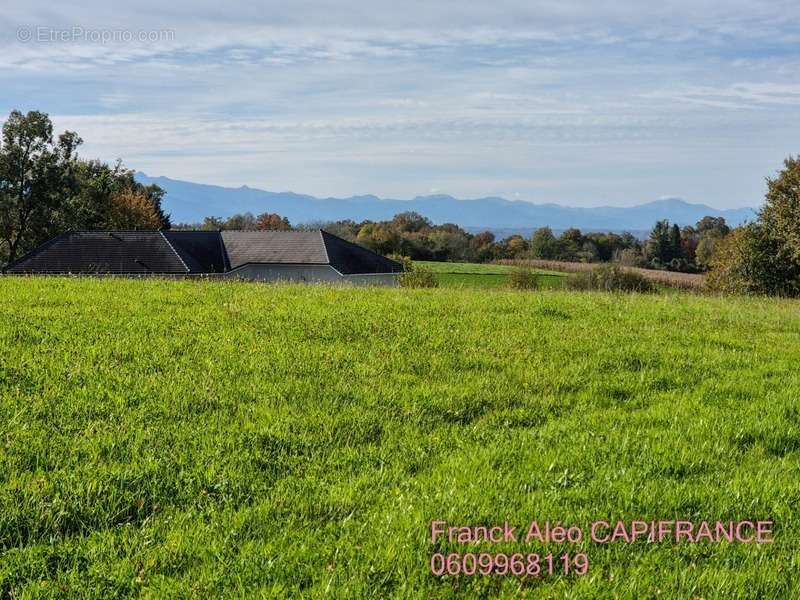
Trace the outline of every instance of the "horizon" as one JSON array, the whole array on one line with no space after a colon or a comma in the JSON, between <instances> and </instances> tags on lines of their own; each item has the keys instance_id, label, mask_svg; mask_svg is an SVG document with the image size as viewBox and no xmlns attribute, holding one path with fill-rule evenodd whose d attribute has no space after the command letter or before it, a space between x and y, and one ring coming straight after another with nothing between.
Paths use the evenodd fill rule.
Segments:
<instances>
[{"instance_id":1,"label":"horizon","mask_svg":"<svg viewBox=\"0 0 800 600\"><path fill-rule=\"evenodd\" d=\"M175 182L211 187L220 187L229 190L245 189L273 194L284 194L308 197L321 200L347 200L355 198L373 198L379 201L394 202L410 202L420 199L446 198L458 201L469 202L485 200L500 200L508 202L522 202L539 206L553 205L563 208L580 208L597 209L612 208L621 209L673 202L691 206L702 206L718 210L759 209L761 202L754 205L731 208L717 208L702 202L692 202L680 197L669 196L622 205L610 205L580 206L548 201L537 202L524 198L508 198L500 196L461 197L442 191L436 193L418 194L407 197L391 197L370 193L348 196L318 196L300 191L288 189L284 190L267 189L246 184L235 186L230 186L200 181L193 181L178 179L165 175L151 175L142 171L136 171L136 175L144 177L148 180L165 179Z\"/></svg>"},{"instance_id":2,"label":"horizon","mask_svg":"<svg viewBox=\"0 0 800 600\"><path fill-rule=\"evenodd\" d=\"M36 1L6 10L0 30L0 67L6 86L0 110L40 110L51 115L57 131L74 130L84 139L81 156L109 161L121 158L127 167L184 181L214 181L207 185L283 190L320 197L376 196L395 199L444 194L459 198L492 197L581 208L633 206L667 196L721 210L760 206L767 178L778 172L785 158L800 152L800 86L795 79L800 67L800 5L785 0L758 6L744 1L665 2L659 5L502 0L489 6L415 2L400 9L390 2L328 4L319 0L256 7L239 1L220 7L207 0L166 5L150 0L113 8L97 0L69 8Z\"/></svg>"}]
</instances>

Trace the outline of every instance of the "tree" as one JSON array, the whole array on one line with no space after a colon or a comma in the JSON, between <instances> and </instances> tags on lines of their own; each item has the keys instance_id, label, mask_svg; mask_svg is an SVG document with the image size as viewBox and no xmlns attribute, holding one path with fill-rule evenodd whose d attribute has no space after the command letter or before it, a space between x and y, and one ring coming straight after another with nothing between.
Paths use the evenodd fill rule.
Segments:
<instances>
[{"instance_id":1,"label":"tree","mask_svg":"<svg viewBox=\"0 0 800 600\"><path fill-rule=\"evenodd\" d=\"M104 228L110 229L129 230L143 229L148 230L158 230L162 228L163 222L161 217L147 192L143 189L128 188L115 193L111 197L107 218Z\"/></svg>"},{"instance_id":2,"label":"tree","mask_svg":"<svg viewBox=\"0 0 800 600\"><path fill-rule=\"evenodd\" d=\"M256 219L252 213L247 212L245 213L238 213L233 215L226 220L226 221L223 229L241 231L253 231L258 229Z\"/></svg>"},{"instance_id":3,"label":"tree","mask_svg":"<svg viewBox=\"0 0 800 600\"><path fill-rule=\"evenodd\" d=\"M569 228L564 230L558 240L558 245L557 258L565 260L575 260L581 258L580 254L584 245L584 237L579 229L575 228Z\"/></svg>"},{"instance_id":4,"label":"tree","mask_svg":"<svg viewBox=\"0 0 800 600\"><path fill-rule=\"evenodd\" d=\"M695 263L702 269L707 269L710 264L716 248L718 244L724 237L715 230L711 230L702 236L697 244L695 251Z\"/></svg>"},{"instance_id":5,"label":"tree","mask_svg":"<svg viewBox=\"0 0 800 600\"><path fill-rule=\"evenodd\" d=\"M581 262L595 262L601 257L597 245L593 241L587 240L582 245L580 250L574 256Z\"/></svg>"},{"instance_id":6,"label":"tree","mask_svg":"<svg viewBox=\"0 0 800 600\"><path fill-rule=\"evenodd\" d=\"M767 179L768 190L766 194L765 204L760 213L759 220L774 233L775 237L780 240L785 251L795 262L800 262L800 156L787 158L784 162L784 169L773 179Z\"/></svg>"},{"instance_id":7,"label":"tree","mask_svg":"<svg viewBox=\"0 0 800 600\"><path fill-rule=\"evenodd\" d=\"M727 235L730 231L730 228L727 224L724 217L719 217L705 216L698 221L695 228L699 234L704 234L710 232L716 232L723 236Z\"/></svg>"},{"instance_id":8,"label":"tree","mask_svg":"<svg viewBox=\"0 0 800 600\"><path fill-rule=\"evenodd\" d=\"M661 266L669 262L672 258L671 253L672 242L671 237L669 221L663 220L657 222L651 231L646 247L647 257L653 264Z\"/></svg>"},{"instance_id":9,"label":"tree","mask_svg":"<svg viewBox=\"0 0 800 600\"><path fill-rule=\"evenodd\" d=\"M784 161L784 168L775 179L767 179L768 187L764 205L755 222L735 230L725 237L715 246L713 255L710 261L711 271L707 280L710 288L722 291L794 296L800 295L800 159L790 157Z\"/></svg>"},{"instance_id":10,"label":"tree","mask_svg":"<svg viewBox=\"0 0 800 600\"><path fill-rule=\"evenodd\" d=\"M400 244L400 237L398 233L390 227L388 223L377 223L367 222L360 228L356 239L357 243L366 247L376 252L386 255L393 253L398 253Z\"/></svg>"},{"instance_id":11,"label":"tree","mask_svg":"<svg viewBox=\"0 0 800 600\"><path fill-rule=\"evenodd\" d=\"M530 246L530 251L533 258L544 259L554 259L558 258L559 250L558 242L553 234L552 230L548 227L543 227L536 230L532 236Z\"/></svg>"},{"instance_id":12,"label":"tree","mask_svg":"<svg viewBox=\"0 0 800 600\"><path fill-rule=\"evenodd\" d=\"M289 221L287 218L274 213L262 213L256 217L257 229L262 230L274 230L287 231L292 229Z\"/></svg>"},{"instance_id":13,"label":"tree","mask_svg":"<svg viewBox=\"0 0 800 600\"><path fill-rule=\"evenodd\" d=\"M210 216L204 218L203 222L200 226L200 229L207 230L223 230L225 227L225 219L218 217Z\"/></svg>"},{"instance_id":14,"label":"tree","mask_svg":"<svg viewBox=\"0 0 800 600\"><path fill-rule=\"evenodd\" d=\"M681 231L677 224L673 224L670 230L669 241L669 260L671 261L675 259L683 258L683 253Z\"/></svg>"},{"instance_id":15,"label":"tree","mask_svg":"<svg viewBox=\"0 0 800 600\"><path fill-rule=\"evenodd\" d=\"M800 263L792 259L783 240L776 236L775 232L761 222L757 222L737 229L720 241L711 260L711 271L707 278L707 286L713 290L729 293L745 293L790 296L797 296L800 292Z\"/></svg>"},{"instance_id":16,"label":"tree","mask_svg":"<svg viewBox=\"0 0 800 600\"><path fill-rule=\"evenodd\" d=\"M0 152L0 249L10 263L22 253L46 240L52 233L54 216L69 191L69 178L75 158L75 151L82 141L74 132L64 132L54 141L52 124L47 114L35 111L25 114L14 110L3 126Z\"/></svg>"},{"instance_id":17,"label":"tree","mask_svg":"<svg viewBox=\"0 0 800 600\"><path fill-rule=\"evenodd\" d=\"M455 224L444 224L432 230L429 236L434 260L451 260L462 261L468 259L470 250L468 234Z\"/></svg>"},{"instance_id":18,"label":"tree","mask_svg":"<svg viewBox=\"0 0 800 600\"><path fill-rule=\"evenodd\" d=\"M432 226L431 221L418 213L413 211L409 211L397 214L393 218L391 222L395 229L401 232L419 232L429 230Z\"/></svg>"},{"instance_id":19,"label":"tree","mask_svg":"<svg viewBox=\"0 0 800 600\"><path fill-rule=\"evenodd\" d=\"M513 235L504 240L504 242L511 258L519 258L524 256L528 250L528 242L520 235Z\"/></svg>"},{"instance_id":20,"label":"tree","mask_svg":"<svg viewBox=\"0 0 800 600\"><path fill-rule=\"evenodd\" d=\"M470 243L470 249L475 260L482 262L488 261L498 257L498 249L495 243L495 235L489 231L485 231L472 236Z\"/></svg>"},{"instance_id":21,"label":"tree","mask_svg":"<svg viewBox=\"0 0 800 600\"><path fill-rule=\"evenodd\" d=\"M61 204L58 212L51 217L52 225L59 231L70 229L105 229L122 228L121 222L128 225L124 228L137 229L168 229L170 225L169 216L165 214L160 204L165 191L155 185L146 186L136 182L133 171L125 168L119 160L112 166L97 160L77 160L74 164L69 178L70 188L67 196ZM141 221L134 220L137 215L141 217Z\"/></svg>"}]
</instances>

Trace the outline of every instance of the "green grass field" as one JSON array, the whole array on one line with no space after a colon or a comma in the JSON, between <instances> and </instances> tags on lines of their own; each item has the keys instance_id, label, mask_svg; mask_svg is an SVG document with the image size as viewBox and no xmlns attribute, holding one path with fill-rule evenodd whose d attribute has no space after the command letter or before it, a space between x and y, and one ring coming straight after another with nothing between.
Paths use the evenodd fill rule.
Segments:
<instances>
[{"instance_id":1,"label":"green grass field","mask_svg":"<svg viewBox=\"0 0 800 600\"><path fill-rule=\"evenodd\" d=\"M511 266L495 264L467 263L439 262L431 261L416 261L417 264L434 272L441 287L501 288L505 285L508 274L515 269ZM568 275L560 272L534 269L537 275L537 281L542 288L557 288L561 286Z\"/></svg>"},{"instance_id":2,"label":"green grass field","mask_svg":"<svg viewBox=\"0 0 800 600\"><path fill-rule=\"evenodd\" d=\"M512 271L514 267L506 265L483 263L466 263L448 262L426 261L415 261L416 264L420 265L436 273L482 274L494 274L505 275Z\"/></svg>"},{"instance_id":3,"label":"green grass field","mask_svg":"<svg viewBox=\"0 0 800 600\"><path fill-rule=\"evenodd\" d=\"M1 597L359 597L796 598L800 587L800 303L790 301L699 297L684 293L638 296L548 291L528 293L477 289L345 289L315 286L137 280L2 277L0 281L0 588ZM616 519L775 520L773 544L595 544L524 546L525 552L586 552L590 569L584 577L435 577L429 573L432 552L456 550L454 545L429 543L431 520L470 525L546 521L581 524Z\"/></svg>"}]
</instances>

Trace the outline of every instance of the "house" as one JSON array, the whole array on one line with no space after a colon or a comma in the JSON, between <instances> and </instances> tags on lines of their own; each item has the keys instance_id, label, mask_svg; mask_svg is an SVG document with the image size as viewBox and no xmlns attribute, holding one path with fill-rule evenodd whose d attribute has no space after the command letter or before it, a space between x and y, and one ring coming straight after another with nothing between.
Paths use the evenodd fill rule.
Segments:
<instances>
[{"instance_id":1,"label":"house","mask_svg":"<svg viewBox=\"0 0 800 600\"><path fill-rule=\"evenodd\" d=\"M4 271L10 274L55 274L201 276L210 275L268 281L283 280L294 281L345 282L356 284L396 285L397 274L403 270L400 264L322 230L303 231L68 231L52 239L7 266Z\"/></svg>"}]
</instances>

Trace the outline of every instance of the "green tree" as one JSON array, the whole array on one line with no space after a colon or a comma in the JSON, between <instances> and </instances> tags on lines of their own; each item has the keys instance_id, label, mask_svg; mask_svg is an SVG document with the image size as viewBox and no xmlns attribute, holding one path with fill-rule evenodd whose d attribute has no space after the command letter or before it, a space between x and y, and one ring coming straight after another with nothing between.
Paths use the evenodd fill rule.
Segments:
<instances>
[{"instance_id":1,"label":"green tree","mask_svg":"<svg viewBox=\"0 0 800 600\"><path fill-rule=\"evenodd\" d=\"M722 236L726 235L730 232L730 228L723 217L719 217L705 216L697 222L695 229L701 234L704 234L712 231L718 233Z\"/></svg>"},{"instance_id":2,"label":"green tree","mask_svg":"<svg viewBox=\"0 0 800 600\"><path fill-rule=\"evenodd\" d=\"M536 230L532 236L530 246L530 253L533 258L542 259L554 259L558 258L559 252L559 244L552 231L549 227L543 227Z\"/></svg>"},{"instance_id":3,"label":"green tree","mask_svg":"<svg viewBox=\"0 0 800 600\"><path fill-rule=\"evenodd\" d=\"M54 140L52 124L47 114L35 111L24 114L19 111L12 111L2 130L2 142L0 146L0 249L8 261L13 261L21 254L44 241L52 235L57 214L69 192L70 185L69 181L75 159L75 150L82 143L76 133L67 131Z\"/></svg>"},{"instance_id":4,"label":"green tree","mask_svg":"<svg viewBox=\"0 0 800 600\"><path fill-rule=\"evenodd\" d=\"M695 263L702 269L707 269L709 266L714 255L716 247L723 238L716 230L710 230L702 236L697 244L695 252Z\"/></svg>"},{"instance_id":5,"label":"green tree","mask_svg":"<svg viewBox=\"0 0 800 600\"><path fill-rule=\"evenodd\" d=\"M671 237L669 221L663 220L657 222L651 231L646 247L647 258L653 263L660 266L669 262L672 258L671 253L672 242Z\"/></svg>"},{"instance_id":6,"label":"green tree","mask_svg":"<svg viewBox=\"0 0 800 600\"><path fill-rule=\"evenodd\" d=\"M51 224L59 231L70 229L107 229L124 228L120 223L125 222L132 229L168 229L170 225L169 217L164 213L161 204L164 191L156 185L145 186L135 181L133 170L125 168L119 160L112 166L97 160L79 160L70 165L69 190L57 213L52 215ZM141 221L136 221L136 215L141 216ZM124 213L127 217L119 218Z\"/></svg>"},{"instance_id":7,"label":"green tree","mask_svg":"<svg viewBox=\"0 0 800 600\"><path fill-rule=\"evenodd\" d=\"M684 253L683 253L681 232L680 228L677 224L673 224L670 230L669 241L669 256L668 260L672 261L672 260L683 257Z\"/></svg>"},{"instance_id":8,"label":"green tree","mask_svg":"<svg viewBox=\"0 0 800 600\"><path fill-rule=\"evenodd\" d=\"M784 169L773 179L768 179L768 188L764 206L755 222L735 230L717 244L710 262L712 268L707 280L710 288L722 291L793 296L800 295L800 159L790 157L784 161Z\"/></svg>"},{"instance_id":9,"label":"green tree","mask_svg":"<svg viewBox=\"0 0 800 600\"><path fill-rule=\"evenodd\" d=\"M800 292L800 263L792 259L784 242L767 226L760 221L737 229L720 241L711 260L711 270L707 279L707 286L713 290L729 293L745 293L790 296L797 296Z\"/></svg>"},{"instance_id":10,"label":"green tree","mask_svg":"<svg viewBox=\"0 0 800 600\"><path fill-rule=\"evenodd\" d=\"M789 157L784 162L784 168L775 178L767 179L768 189L765 200L765 204L760 213L759 220L779 239L786 253L796 262L800 262L800 157Z\"/></svg>"}]
</instances>

